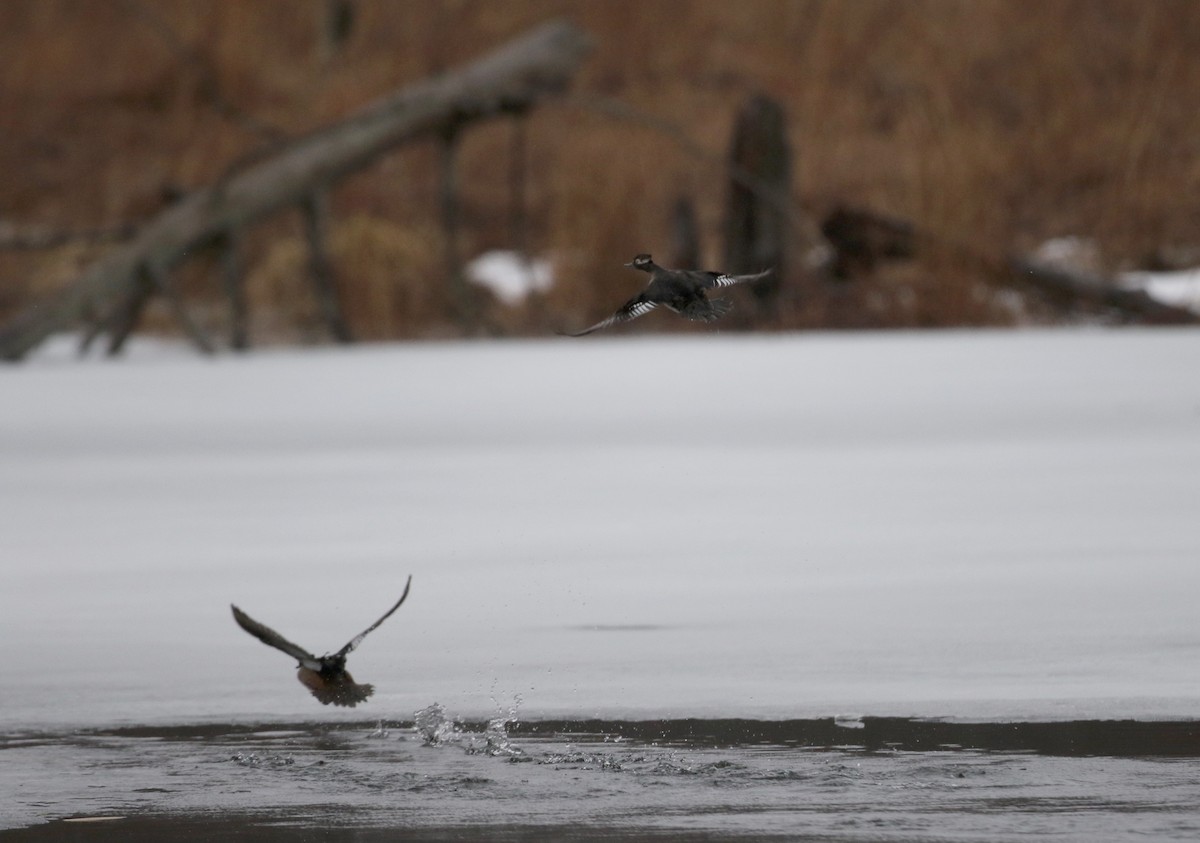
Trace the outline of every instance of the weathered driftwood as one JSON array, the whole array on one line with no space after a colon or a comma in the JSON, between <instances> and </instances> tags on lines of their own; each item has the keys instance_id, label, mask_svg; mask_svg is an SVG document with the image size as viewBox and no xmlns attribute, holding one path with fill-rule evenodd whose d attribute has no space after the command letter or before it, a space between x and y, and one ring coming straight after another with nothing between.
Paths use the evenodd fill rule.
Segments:
<instances>
[{"instance_id":1,"label":"weathered driftwood","mask_svg":"<svg viewBox=\"0 0 1200 843\"><path fill-rule=\"evenodd\" d=\"M241 256L242 252L241 236L239 230L231 230L217 242L221 252L221 262L222 284L230 309L230 346L236 350L246 350L249 346L249 330L248 311Z\"/></svg>"},{"instance_id":2,"label":"weathered driftwood","mask_svg":"<svg viewBox=\"0 0 1200 843\"><path fill-rule=\"evenodd\" d=\"M271 155L227 176L218 184L191 194L144 226L134 239L108 252L54 298L33 305L0 330L0 358L16 361L50 334L95 315L105 318L133 296L146 275L159 281L194 250L231 237L231 233L281 209L310 202L310 198L343 177L370 164L378 155L414 137L446 132L471 121L527 109L537 100L564 90L589 49L588 36L565 22L545 24L464 68L413 85L336 124L281 146Z\"/></svg>"},{"instance_id":3,"label":"weathered driftwood","mask_svg":"<svg viewBox=\"0 0 1200 843\"><path fill-rule=\"evenodd\" d=\"M338 300L333 274L332 263L326 246L329 226L329 198L327 189L318 189L309 194L301 203L303 213L306 237L309 243L310 261L310 272L315 286L318 308L333 337L339 342L348 343L353 339L349 326L345 323Z\"/></svg>"},{"instance_id":4,"label":"weathered driftwood","mask_svg":"<svg viewBox=\"0 0 1200 843\"><path fill-rule=\"evenodd\" d=\"M212 354L216 350L211 341L187 310L179 293L171 283L167 274L156 269L153 265L143 264L140 269L142 280L138 285L135 302L131 303L132 308L128 315L128 319L112 335L110 346L110 353L116 353L132 332L151 292L156 293L164 297L172 314L182 327L189 338L201 353Z\"/></svg>"}]
</instances>

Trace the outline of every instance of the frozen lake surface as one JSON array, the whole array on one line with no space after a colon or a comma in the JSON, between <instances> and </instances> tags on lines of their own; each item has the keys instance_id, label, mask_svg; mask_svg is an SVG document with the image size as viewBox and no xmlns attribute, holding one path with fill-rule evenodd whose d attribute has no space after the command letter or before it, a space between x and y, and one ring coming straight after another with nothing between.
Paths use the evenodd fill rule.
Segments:
<instances>
[{"instance_id":1,"label":"frozen lake surface","mask_svg":"<svg viewBox=\"0 0 1200 843\"><path fill-rule=\"evenodd\" d=\"M778 721L842 718L853 735L857 716L947 718L957 721L1191 720L1200 714L1200 536L1197 489L1200 460L1200 332L1163 330L744 336L411 345L272 352L210 360L160 353L102 365L44 357L0 372L0 641L20 658L19 677L0 686L0 767L10 758L65 783L55 764L77 771L106 740L152 769L183 742L172 729L211 727L200 741L227 776L272 776L267 802L305 791L313 755L276 770L230 762L225 727L299 724L296 754L317 753L327 729L351 746L390 747L392 769L400 778L424 757L468 759L471 773L520 791L522 778L494 772L553 768L426 746L412 729L364 744L378 721L406 725L434 703L470 721L620 721L743 718ZM412 573L411 598L349 658L356 679L376 685L375 697L353 712L320 707L294 679L294 662L245 635L230 618L230 602L318 653L336 649L392 604ZM787 759L706 745L682 762L790 772L815 787L822 765L888 763L876 795L935 755L866 755L853 762L792 747ZM89 810L66 794L37 811L26 793L20 825ZM559 733L514 739L530 756L569 752ZM952 753L948 764L1016 769L986 748ZM1195 783L1195 760L1122 760L1105 769L1155 763ZM784 833L771 822L713 823L692 830ZM1158 836L1199 826L1167 811ZM94 737L83 747L66 739L81 729ZM732 787L753 802L758 784ZM15 780L0 773L0 803ZM161 794L172 811L195 808ZM152 739L120 730L157 728Z\"/></svg>"}]
</instances>

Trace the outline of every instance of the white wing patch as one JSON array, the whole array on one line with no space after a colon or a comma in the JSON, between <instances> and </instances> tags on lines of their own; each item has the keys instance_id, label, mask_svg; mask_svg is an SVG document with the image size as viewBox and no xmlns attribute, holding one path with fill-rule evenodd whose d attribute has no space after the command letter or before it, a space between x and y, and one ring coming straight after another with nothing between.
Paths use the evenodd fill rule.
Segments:
<instances>
[{"instance_id":1,"label":"white wing patch","mask_svg":"<svg viewBox=\"0 0 1200 843\"><path fill-rule=\"evenodd\" d=\"M733 285L756 281L769 275L775 270L768 269L758 273L743 275L732 275L728 273L715 274L708 283L708 286L715 287L725 287Z\"/></svg>"},{"instance_id":2,"label":"white wing patch","mask_svg":"<svg viewBox=\"0 0 1200 843\"><path fill-rule=\"evenodd\" d=\"M657 302L643 300L628 304L609 317L579 332L567 334L569 336L577 337L586 335L598 330L617 324L627 322L637 318L657 307Z\"/></svg>"},{"instance_id":3,"label":"white wing patch","mask_svg":"<svg viewBox=\"0 0 1200 843\"><path fill-rule=\"evenodd\" d=\"M639 317L652 310L657 306L656 303L649 301L641 301L632 306L629 310L619 314L615 318L623 318L626 320L631 320Z\"/></svg>"}]
</instances>

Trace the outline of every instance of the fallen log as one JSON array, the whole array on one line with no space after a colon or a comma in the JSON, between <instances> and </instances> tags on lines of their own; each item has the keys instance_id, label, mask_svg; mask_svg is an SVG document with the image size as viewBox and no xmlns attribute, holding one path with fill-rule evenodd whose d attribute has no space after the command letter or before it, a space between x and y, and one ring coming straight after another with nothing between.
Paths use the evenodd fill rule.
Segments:
<instances>
[{"instance_id":1,"label":"fallen log","mask_svg":"<svg viewBox=\"0 0 1200 843\"><path fill-rule=\"evenodd\" d=\"M884 259L911 259L926 247L948 248L980 268L993 284L1034 289L1063 307L1109 307L1128 319L1154 324L1195 324L1200 322L1200 315L1190 309L1158 301L1144 291L1122 288L1112 278L1079 268L1061 266L1028 255L1012 253L1002 254L990 248L952 242L923 230L909 220L862 208L838 207L822 222L821 230L835 253L830 265L831 274L840 279L847 279L872 270Z\"/></svg>"},{"instance_id":2,"label":"fallen log","mask_svg":"<svg viewBox=\"0 0 1200 843\"><path fill-rule=\"evenodd\" d=\"M376 103L345 120L280 146L266 157L233 172L214 185L191 193L144 226L132 240L109 251L51 299L33 304L0 330L0 359L18 360L53 332L66 329L92 316L106 317L135 297L145 277L160 279L201 246L237 239L238 230L282 209L314 203L314 197L345 176L367 166L382 153L416 137L457 130L475 120L525 111L536 101L564 90L590 48L590 38L569 23L547 23L458 71L420 82Z\"/></svg>"},{"instance_id":3,"label":"fallen log","mask_svg":"<svg viewBox=\"0 0 1200 843\"><path fill-rule=\"evenodd\" d=\"M1128 317L1151 324L1194 324L1200 321L1200 315L1189 309L1159 301L1144 291L1122 288L1109 278L1080 269L1059 266L1025 256L1018 255L1008 257L1008 267L1013 276L1055 298L1073 304L1083 302L1113 309Z\"/></svg>"}]
</instances>

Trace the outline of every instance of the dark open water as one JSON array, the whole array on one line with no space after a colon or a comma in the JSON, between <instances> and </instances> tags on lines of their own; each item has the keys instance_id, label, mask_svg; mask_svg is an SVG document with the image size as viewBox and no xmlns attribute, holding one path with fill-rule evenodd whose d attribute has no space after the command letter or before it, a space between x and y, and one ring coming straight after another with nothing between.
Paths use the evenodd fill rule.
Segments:
<instances>
[{"instance_id":1,"label":"dark open water","mask_svg":"<svg viewBox=\"0 0 1200 843\"><path fill-rule=\"evenodd\" d=\"M115 728L64 732L32 732L0 736L0 840L263 840L270 841L700 839L770 839L868 841L968 840L1200 840L1200 722L969 723L883 718L774 721L735 720L454 722L435 704L407 723L292 723Z\"/></svg>"}]
</instances>

